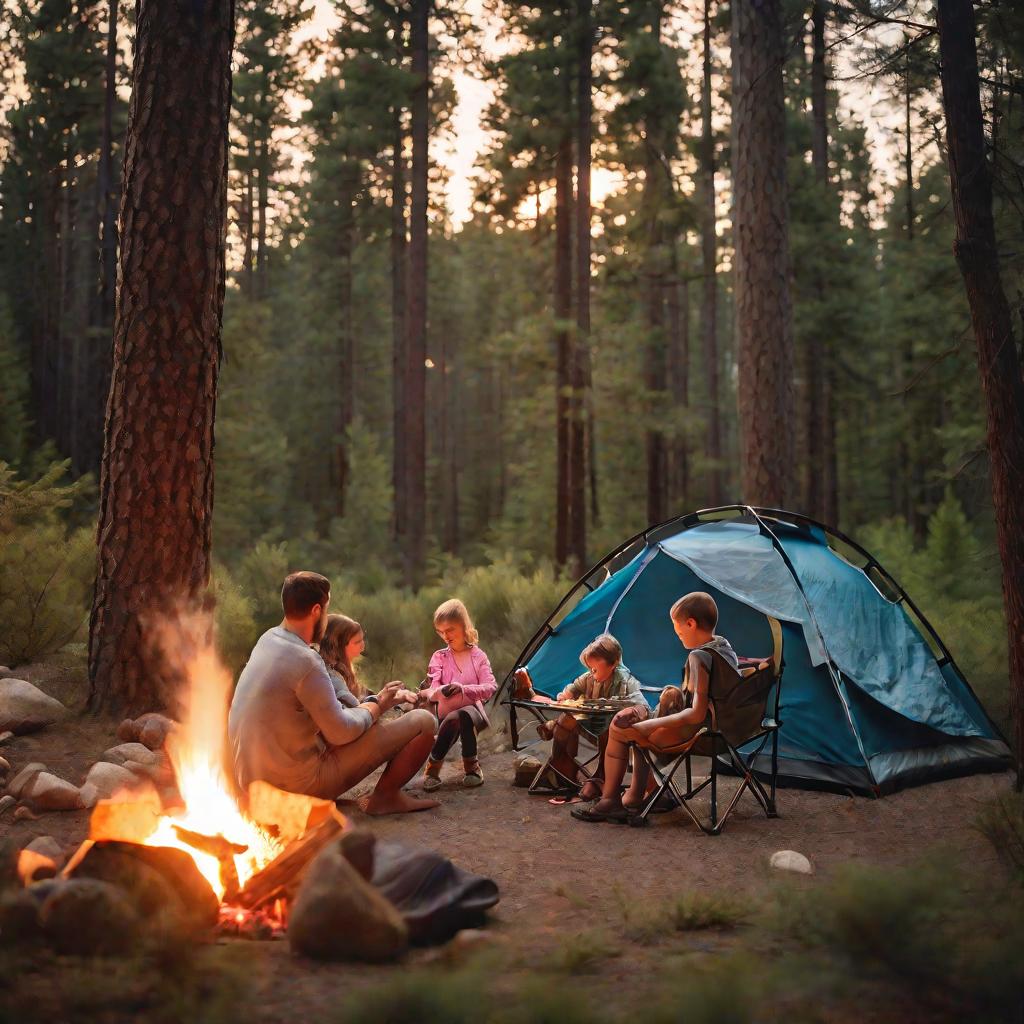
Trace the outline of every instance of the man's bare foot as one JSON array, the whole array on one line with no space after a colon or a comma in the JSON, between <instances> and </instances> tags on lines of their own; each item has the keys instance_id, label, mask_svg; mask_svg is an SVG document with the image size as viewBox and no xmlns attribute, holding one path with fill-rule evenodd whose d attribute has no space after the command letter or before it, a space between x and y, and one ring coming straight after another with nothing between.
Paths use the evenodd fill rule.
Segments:
<instances>
[{"instance_id":1,"label":"man's bare foot","mask_svg":"<svg viewBox=\"0 0 1024 1024\"><path fill-rule=\"evenodd\" d=\"M365 797L359 799L358 803L360 808L364 813L375 816L423 811L440 806L440 801L429 799L416 798L399 789L397 792L381 794L375 792Z\"/></svg>"}]
</instances>

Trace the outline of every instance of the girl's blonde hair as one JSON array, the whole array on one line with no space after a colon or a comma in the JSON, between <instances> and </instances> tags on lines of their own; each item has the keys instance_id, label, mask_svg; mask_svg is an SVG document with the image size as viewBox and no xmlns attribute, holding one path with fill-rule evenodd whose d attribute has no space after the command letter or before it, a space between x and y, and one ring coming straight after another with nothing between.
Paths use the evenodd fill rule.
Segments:
<instances>
[{"instance_id":1,"label":"girl's blonde hair","mask_svg":"<svg viewBox=\"0 0 1024 1024\"><path fill-rule=\"evenodd\" d=\"M586 663L588 658L598 657L613 666L620 664L622 657L622 649L620 643L613 635L606 633L597 637L584 648L580 655L580 660L584 667L588 667Z\"/></svg>"},{"instance_id":2,"label":"girl's blonde hair","mask_svg":"<svg viewBox=\"0 0 1024 1024\"><path fill-rule=\"evenodd\" d=\"M442 603L434 612L433 621L435 628L442 622L457 622L464 628L467 645L473 646L477 645L479 636L466 607L460 599L449 599Z\"/></svg>"},{"instance_id":3,"label":"girl's blonde hair","mask_svg":"<svg viewBox=\"0 0 1024 1024\"><path fill-rule=\"evenodd\" d=\"M350 692L357 698L365 697L367 690L358 682L354 669L345 652L349 642L364 630L359 623L345 615L333 613L328 615L325 629L319 645L320 653L328 667L335 670L344 678Z\"/></svg>"}]
</instances>

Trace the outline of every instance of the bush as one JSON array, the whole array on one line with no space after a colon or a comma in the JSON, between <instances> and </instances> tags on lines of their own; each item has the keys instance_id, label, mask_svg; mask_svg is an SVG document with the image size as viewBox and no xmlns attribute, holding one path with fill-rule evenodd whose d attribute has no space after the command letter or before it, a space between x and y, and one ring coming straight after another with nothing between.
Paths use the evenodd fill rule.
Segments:
<instances>
[{"instance_id":1,"label":"bush","mask_svg":"<svg viewBox=\"0 0 1024 1024\"><path fill-rule=\"evenodd\" d=\"M246 662L259 633L255 619L253 602L232 579L226 569L220 565L215 565L211 587L215 600L216 646L219 655L235 680Z\"/></svg>"},{"instance_id":2,"label":"bush","mask_svg":"<svg viewBox=\"0 0 1024 1024\"><path fill-rule=\"evenodd\" d=\"M53 464L39 480L20 483L8 465L0 461L0 621L5 625L0 640L0 658L15 666L56 650L70 642L87 619L95 567L95 548L91 529L69 530L60 515L84 492L88 482L67 485L59 483L67 470L67 463Z\"/></svg>"}]
</instances>

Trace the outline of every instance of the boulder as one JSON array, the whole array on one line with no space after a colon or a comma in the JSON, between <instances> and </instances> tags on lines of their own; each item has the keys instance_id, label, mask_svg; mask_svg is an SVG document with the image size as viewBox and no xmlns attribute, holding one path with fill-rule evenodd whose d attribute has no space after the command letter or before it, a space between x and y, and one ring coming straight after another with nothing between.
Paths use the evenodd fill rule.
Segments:
<instances>
[{"instance_id":1,"label":"boulder","mask_svg":"<svg viewBox=\"0 0 1024 1024\"><path fill-rule=\"evenodd\" d=\"M14 733L8 729L4 731L0 732L0 745L4 744L14 737Z\"/></svg>"},{"instance_id":2,"label":"boulder","mask_svg":"<svg viewBox=\"0 0 1024 1024\"><path fill-rule=\"evenodd\" d=\"M7 788L10 795L19 798L23 790L40 772L46 771L46 765L39 762L34 762L27 765L19 771L9 783Z\"/></svg>"},{"instance_id":3,"label":"boulder","mask_svg":"<svg viewBox=\"0 0 1024 1024\"><path fill-rule=\"evenodd\" d=\"M17 868L20 880L25 887L36 881L55 877L58 869L56 862L49 857L26 848L20 851Z\"/></svg>"},{"instance_id":4,"label":"boulder","mask_svg":"<svg viewBox=\"0 0 1024 1024\"><path fill-rule=\"evenodd\" d=\"M141 764L157 764L160 760L160 755L139 742L124 742L105 751L98 760L118 765L124 765L128 760Z\"/></svg>"},{"instance_id":5,"label":"boulder","mask_svg":"<svg viewBox=\"0 0 1024 1024\"><path fill-rule=\"evenodd\" d=\"M124 743L137 742L138 738L139 728L134 720L130 719L125 719L120 723L115 736Z\"/></svg>"},{"instance_id":6,"label":"boulder","mask_svg":"<svg viewBox=\"0 0 1024 1024\"><path fill-rule=\"evenodd\" d=\"M57 952L80 955L125 955L137 946L141 933L141 921L125 893L113 885L93 879L73 879L58 887L47 897L40 911L40 921L44 934Z\"/></svg>"},{"instance_id":7,"label":"boulder","mask_svg":"<svg viewBox=\"0 0 1024 1024\"><path fill-rule=\"evenodd\" d=\"M344 834L339 841L344 855L348 861L367 882L372 881L374 868L374 850L376 838L373 833L363 829L356 829Z\"/></svg>"},{"instance_id":8,"label":"boulder","mask_svg":"<svg viewBox=\"0 0 1024 1024\"><path fill-rule=\"evenodd\" d=\"M405 950L408 940L408 930L400 914L347 860L340 840L325 848L311 864L303 880L289 916L288 935L292 950L319 960L351 960L381 962L395 959Z\"/></svg>"},{"instance_id":9,"label":"boulder","mask_svg":"<svg viewBox=\"0 0 1024 1024\"><path fill-rule=\"evenodd\" d=\"M53 836L42 835L35 838L24 847L25 850L32 851L50 859L58 866L62 866L66 858L63 847Z\"/></svg>"},{"instance_id":10,"label":"boulder","mask_svg":"<svg viewBox=\"0 0 1024 1024\"><path fill-rule=\"evenodd\" d=\"M131 791L139 786L139 779L133 772L120 765L104 761L100 761L94 764L90 769L85 779L85 784L94 787L99 797L105 799L113 797L115 793Z\"/></svg>"},{"instance_id":11,"label":"boulder","mask_svg":"<svg viewBox=\"0 0 1024 1024\"><path fill-rule=\"evenodd\" d=\"M78 787L48 772L43 771L38 773L22 790L20 799L29 801L35 810L50 811L76 810L82 808L81 795Z\"/></svg>"},{"instance_id":12,"label":"boulder","mask_svg":"<svg viewBox=\"0 0 1024 1024\"><path fill-rule=\"evenodd\" d=\"M6 678L12 675L12 671L9 667L4 665L0 665L0 679Z\"/></svg>"},{"instance_id":13,"label":"boulder","mask_svg":"<svg viewBox=\"0 0 1024 1024\"><path fill-rule=\"evenodd\" d=\"M803 855L798 852L790 850L782 850L774 853L770 859L770 866L776 869L809 875L813 873L813 868L809 860Z\"/></svg>"},{"instance_id":14,"label":"boulder","mask_svg":"<svg viewBox=\"0 0 1024 1024\"><path fill-rule=\"evenodd\" d=\"M17 801L16 797L8 794L0 798L0 815L16 805Z\"/></svg>"},{"instance_id":15,"label":"boulder","mask_svg":"<svg viewBox=\"0 0 1024 1024\"><path fill-rule=\"evenodd\" d=\"M40 816L33 812L31 808L23 804L16 808L13 816L15 821L19 821L38 820Z\"/></svg>"},{"instance_id":16,"label":"boulder","mask_svg":"<svg viewBox=\"0 0 1024 1024\"><path fill-rule=\"evenodd\" d=\"M67 716L68 711L60 702L49 696L27 681L13 678L0 679L0 731L10 731L19 735L39 730L60 720Z\"/></svg>"},{"instance_id":17,"label":"boulder","mask_svg":"<svg viewBox=\"0 0 1024 1024\"><path fill-rule=\"evenodd\" d=\"M136 720L139 727L138 741L153 751L160 750L164 745L169 734L177 726L172 720L163 715L156 713L146 713Z\"/></svg>"},{"instance_id":18,"label":"boulder","mask_svg":"<svg viewBox=\"0 0 1024 1024\"><path fill-rule=\"evenodd\" d=\"M0 778L6 777L6 776L10 771L10 763L4 758L0 756Z\"/></svg>"},{"instance_id":19,"label":"boulder","mask_svg":"<svg viewBox=\"0 0 1024 1024\"><path fill-rule=\"evenodd\" d=\"M93 809L99 800L99 793L95 785L89 783L85 783L79 788L80 802L82 809Z\"/></svg>"},{"instance_id":20,"label":"boulder","mask_svg":"<svg viewBox=\"0 0 1024 1024\"><path fill-rule=\"evenodd\" d=\"M9 892L0 897L0 946L18 949L40 944L44 938L40 918L40 905L33 896L30 889L21 889Z\"/></svg>"},{"instance_id":21,"label":"boulder","mask_svg":"<svg viewBox=\"0 0 1024 1024\"><path fill-rule=\"evenodd\" d=\"M133 760L125 761L123 767L139 778L150 780L159 787L175 785L176 775L170 761L165 752L157 752L147 751L156 760L152 762L140 762Z\"/></svg>"},{"instance_id":22,"label":"boulder","mask_svg":"<svg viewBox=\"0 0 1024 1024\"><path fill-rule=\"evenodd\" d=\"M110 883L125 891L131 904L151 928L171 927L189 934L202 934L215 926L219 917L219 900L189 855L184 851L172 848L143 846L135 843L111 841L97 841L89 847L81 858L73 858L67 873L74 878L89 878Z\"/></svg>"}]
</instances>

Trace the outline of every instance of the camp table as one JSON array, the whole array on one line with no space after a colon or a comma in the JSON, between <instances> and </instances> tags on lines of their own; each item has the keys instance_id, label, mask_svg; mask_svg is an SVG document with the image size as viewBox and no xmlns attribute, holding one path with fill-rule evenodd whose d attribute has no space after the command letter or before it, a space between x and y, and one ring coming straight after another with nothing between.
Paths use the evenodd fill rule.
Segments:
<instances>
[{"instance_id":1,"label":"camp table","mask_svg":"<svg viewBox=\"0 0 1024 1024\"><path fill-rule=\"evenodd\" d=\"M600 758L600 741L617 713L633 703L626 698L608 698L587 700L581 703L556 701L546 702L514 698L508 702L511 734L514 749L520 749L517 716L517 708L529 712L540 723L548 722L551 718L567 713L577 720L582 732L598 748L588 760L582 763L573 759L577 770L590 780L594 774L589 767ZM553 767L551 753L536 774L528 789L528 793L536 793L549 770L569 787L578 789L580 785L577 779L568 777Z\"/></svg>"}]
</instances>

